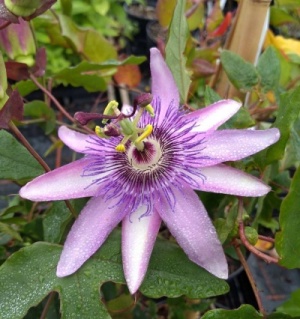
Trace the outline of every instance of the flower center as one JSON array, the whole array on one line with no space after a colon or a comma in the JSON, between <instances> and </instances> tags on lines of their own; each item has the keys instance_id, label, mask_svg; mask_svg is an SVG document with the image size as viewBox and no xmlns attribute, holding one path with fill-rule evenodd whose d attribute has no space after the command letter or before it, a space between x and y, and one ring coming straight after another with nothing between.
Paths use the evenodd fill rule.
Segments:
<instances>
[{"instance_id":1,"label":"flower center","mask_svg":"<svg viewBox=\"0 0 300 319\"><path fill-rule=\"evenodd\" d=\"M133 143L129 148L127 154L128 160L131 165L135 170L140 171L145 173L151 171L155 170L160 164L162 159L162 152L159 144L156 140L152 139L147 139L149 140L144 141L144 148L142 151L137 149Z\"/></svg>"}]
</instances>

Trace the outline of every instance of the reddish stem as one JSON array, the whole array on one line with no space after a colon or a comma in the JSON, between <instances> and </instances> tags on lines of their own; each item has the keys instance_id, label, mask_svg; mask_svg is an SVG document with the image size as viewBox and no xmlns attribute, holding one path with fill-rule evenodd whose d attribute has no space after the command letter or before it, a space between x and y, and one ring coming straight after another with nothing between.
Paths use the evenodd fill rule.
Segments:
<instances>
[{"instance_id":1,"label":"reddish stem","mask_svg":"<svg viewBox=\"0 0 300 319\"><path fill-rule=\"evenodd\" d=\"M268 263L278 263L279 259L278 258L269 256L263 253L250 244L247 239L245 235L243 222L240 222L239 225L239 233L240 239L243 245L250 251L254 254Z\"/></svg>"},{"instance_id":2,"label":"reddish stem","mask_svg":"<svg viewBox=\"0 0 300 319\"><path fill-rule=\"evenodd\" d=\"M22 134L12 121L9 124L9 128L20 141L26 148L31 154L39 163L44 169L47 172L51 171L50 167L47 164L41 157L33 148L27 140ZM66 205L75 219L77 218L77 216L72 206L68 200L65 200Z\"/></svg>"},{"instance_id":3,"label":"reddish stem","mask_svg":"<svg viewBox=\"0 0 300 319\"><path fill-rule=\"evenodd\" d=\"M239 244L237 240L235 240L234 243L234 247L239 258L239 259L241 262L246 273L250 283L258 305L259 311L263 314L264 318L266 316L266 312L263 306L261 298L259 294L259 292L252 274L250 269L244 256L240 249Z\"/></svg>"},{"instance_id":4,"label":"reddish stem","mask_svg":"<svg viewBox=\"0 0 300 319\"><path fill-rule=\"evenodd\" d=\"M265 241L273 243L275 242L274 238L269 237L261 235L258 235L258 238Z\"/></svg>"}]
</instances>

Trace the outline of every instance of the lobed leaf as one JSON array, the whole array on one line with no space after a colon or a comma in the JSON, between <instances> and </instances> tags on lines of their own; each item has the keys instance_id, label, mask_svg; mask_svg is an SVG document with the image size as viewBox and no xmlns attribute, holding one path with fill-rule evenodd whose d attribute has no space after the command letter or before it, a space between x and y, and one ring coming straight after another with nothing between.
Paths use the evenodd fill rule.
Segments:
<instances>
[{"instance_id":1,"label":"lobed leaf","mask_svg":"<svg viewBox=\"0 0 300 319\"><path fill-rule=\"evenodd\" d=\"M44 171L40 165L32 156L25 147L18 142L12 135L5 131L1 129L0 134L1 147L0 150L0 179L19 180L32 179L32 178L42 174Z\"/></svg>"},{"instance_id":2,"label":"lobed leaf","mask_svg":"<svg viewBox=\"0 0 300 319\"><path fill-rule=\"evenodd\" d=\"M91 258L73 275L63 278L59 278L55 275L57 263L62 249L59 245L39 242L20 250L9 258L0 268L0 297L1 319L16 319L23 318L29 308L38 304L52 291L56 291L60 294L62 319L100 318L105 319L110 317L105 307L100 300L99 289L104 282L109 281L120 283L125 283L122 269L120 240L122 232L115 230L97 253ZM151 259L147 275L141 288L141 293L154 298L163 296L174 297L184 294L191 298L203 298L225 293L229 290L226 282L213 276L206 271L190 261L179 247L165 240L158 240Z\"/></svg>"}]
</instances>

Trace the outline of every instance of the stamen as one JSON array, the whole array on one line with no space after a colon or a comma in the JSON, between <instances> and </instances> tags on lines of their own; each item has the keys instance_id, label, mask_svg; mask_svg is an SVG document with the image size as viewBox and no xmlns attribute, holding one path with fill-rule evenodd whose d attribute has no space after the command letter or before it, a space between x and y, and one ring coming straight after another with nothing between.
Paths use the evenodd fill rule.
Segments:
<instances>
[{"instance_id":1,"label":"stamen","mask_svg":"<svg viewBox=\"0 0 300 319\"><path fill-rule=\"evenodd\" d=\"M124 153L126 151L125 146L125 145L120 143L120 144L117 145L115 149L118 153L119 152Z\"/></svg>"},{"instance_id":2,"label":"stamen","mask_svg":"<svg viewBox=\"0 0 300 319\"><path fill-rule=\"evenodd\" d=\"M110 101L104 110L103 114L106 115L112 116L113 115L117 116L121 114L121 113L118 109L118 101L117 103L114 99L113 101ZM103 119L102 122L104 124L108 123L107 122L107 119Z\"/></svg>"},{"instance_id":3,"label":"stamen","mask_svg":"<svg viewBox=\"0 0 300 319\"><path fill-rule=\"evenodd\" d=\"M98 137L103 138L109 138L109 136L105 135L103 128L99 127L101 126L96 126L95 128L95 132Z\"/></svg>"},{"instance_id":4,"label":"stamen","mask_svg":"<svg viewBox=\"0 0 300 319\"><path fill-rule=\"evenodd\" d=\"M143 133L134 141L134 144L139 143L141 142L151 134L153 130L153 126L150 124L148 124L145 128Z\"/></svg>"}]
</instances>

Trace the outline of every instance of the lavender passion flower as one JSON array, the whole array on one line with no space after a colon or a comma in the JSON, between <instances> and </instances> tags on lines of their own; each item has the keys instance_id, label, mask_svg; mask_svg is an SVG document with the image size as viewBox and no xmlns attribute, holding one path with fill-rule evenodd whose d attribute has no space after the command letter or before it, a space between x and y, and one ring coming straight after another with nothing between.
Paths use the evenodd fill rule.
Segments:
<instances>
[{"instance_id":1,"label":"lavender passion flower","mask_svg":"<svg viewBox=\"0 0 300 319\"><path fill-rule=\"evenodd\" d=\"M243 196L262 196L269 192L270 188L258 179L232 167L222 164L222 162L239 160L257 152L276 142L279 137L279 131L274 128L260 131L252 130L215 130L239 110L241 104L232 100L222 100L203 109L187 114L179 110L179 96L177 87L171 73L158 50L154 48L151 51L151 67L153 100L147 114L145 107L141 107L133 118L113 123L115 135L121 136L89 135L82 134L64 127L59 128L59 138L73 150L85 154L83 158L38 177L19 190L22 197L35 201L48 201L87 197L91 197L75 222L66 240L57 268L57 277L64 277L72 274L97 251L114 228L122 221L122 254L125 277L131 294L136 292L143 280L162 220L191 260L216 276L226 279L229 273L225 256L214 227L203 205L194 190ZM111 114L119 112L114 104L107 112Z\"/></svg>"}]
</instances>

